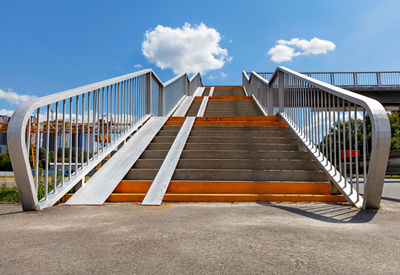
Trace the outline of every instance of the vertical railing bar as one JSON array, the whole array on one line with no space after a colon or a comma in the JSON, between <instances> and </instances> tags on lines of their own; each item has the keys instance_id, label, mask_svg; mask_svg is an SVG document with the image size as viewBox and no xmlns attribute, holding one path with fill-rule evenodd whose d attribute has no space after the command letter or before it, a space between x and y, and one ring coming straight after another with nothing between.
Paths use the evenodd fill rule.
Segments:
<instances>
[{"instance_id":1,"label":"vertical railing bar","mask_svg":"<svg viewBox=\"0 0 400 275\"><path fill-rule=\"evenodd\" d=\"M59 102L56 102L55 119L55 124L54 143L54 189L53 187L54 193L56 192L57 182L57 171L58 173L57 164L57 158L58 140L58 108Z\"/></svg>"},{"instance_id":2,"label":"vertical railing bar","mask_svg":"<svg viewBox=\"0 0 400 275\"><path fill-rule=\"evenodd\" d=\"M65 121L66 105L66 101L64 98L62 105L63 103L63 109L62 122L63 120L62 129L62 165L61 174L62 172L61 179L61 187L65 186L64 185L65 177L65 141L66 137L65 130Z\"/></svg>"},{"instance_id":3,"label":"vertical railing bar","mask_svg":"<svg viewBox=\"0 0 400 275\"><path fill-rule=\"evenodd\" d=\"M105 141L105 136L104 119L104 90L105 90L103 86L102 91L102 101L101 99L102 105L102 133L101 131L102 137L101 142L102 144L101 149L102 147L102 152L104 152L104 148L105 144L104 139Z\"/></svg>"},{"instance_id":4,"label":"vertical railing bar","mask_svg":"<svg viewBox=\"0 0 400 275\"><path fill-rule=\"evenodd\" d=\"M110 86L108 85L106 90L107 106L107 112L106 110L107 114L107 149L110 145L110 136L111 138L110 131L110 124L111 122L109 108L109 88Z\"/></svg>"},{"instance_id":5,"label":"vertical railing bar","mask_svg":"<svg viewBox=\"0 0 400 275\"><path fill-rule=\"evenodd\" d=\"M334 133L331 133L332 117L331 111L332 113L331 104L331 94L329 94L327 95L328 99L328 122L329 122L328 126L329 144L329 156L330 166L330 170L332 170L332 134Z\"/></svg>"},{"instance_id":6,"label":"vertical railing bar","mask_svg":"<svg viewBox=\"0 0 400 275\"><path fill-rule=\"evenodd\" d=\"M340 99L341 98L337 97L337 103L338 117L337 121L338 129L338 168L340 173L342 173L341 160L341 133L340 128L341 130L341 125L340 120L341 122L340 115Z\"/></svg>"},{"instance_id":7,"label":"vertical railing bar","mask_svg":"<svg viewBox=\"0 0 400 275\"><path fill-rule=\"evenodd\" d=\"M349 164L350 168L349 170L350 182L350 186L353 187L353 169L352 164L353 166L352 159L352 150L353 152L352 143L352 139L351 114L351 103L349 102L348 101L349 118L349 122L348 126L349 132L348 130L349 136ZM353 189L351 189L351 194L353 191Z\"/></svg>"},{"instance_id":8,"label":"vertical railing bar","mask_svg":"<svg viewBox=\"0 0 400 275\"><path fill-rule=\"evenodd\" d=\"M317 133L318 147L319 153L318 151L318 156L320 156L321 152L321 133L320 116L320 101L319 103L320 97L320 93L321 93L319 89L317 89L317 123Z\"/></svg>"},{"instance_id":9,"label":"vertical railing bar","mask_svg":"<svg viewBox=\"0 0 400 275\"><path fill-rule=\"evenodd\" d=\"M124 83L124 105L123 103L124 109L124 133L128 132L127 131L127 113L128 93L128 80L125 80Z\"/></svg>"},{"instance_id":10,"label":"vertical railing bar","mask_svg":"<svg viewBox=\"0 0 400 275\"><path fill-rule=\"evenodd\" d=\"M85 134L85 94L82 94L82 100L81 123L81 171L83 168L84 164L85 146L85 138L84 140Z\"/></svg>"},{"instance_id":11,"label":"vertical railing bar","mask_svg":"<svg viewBox=\"0 0 400 275\"><path fill-rule=\"evenodd\" d=\"M131 109L131 123L132 125L135 124L134 106L135 99L134 96L134 78L131 78L130 84L130 88L131 102L130 101Z\"/></svg>"},{"instance_id":12,"label":"vertical railing bar","mask_svg":"<svg viewBox=\"0 0 400 275\"><path fill-rule=\"evenodd\" d=\"M95 140L96 122L96 113L97 105L96 107L97 95L97 89L93 91L93 102L92 109L93 107L92 121L92 136L91 140L92 148L92 158L94 161L96 153Z\"/></svg>"},{"instance_id":13,"label":"vertical railing bar","mask_svg":"<svg viewBox=\"0 0 400 275\"><path fill-rule=\"evenodd\" d=\"M337 167L337 134L336 130L337 126L336 121L336 103L335 105L336 99L335 101L336 96L332 95L331 94L332 100L333 113L332 111L333 119L333 127L334 147L333 151L334 155L333 164L334 165L336 169ZM337 169L336 170L335 168L335 175L334 173L335 177L337 173Z\"/></svg>"},{"instance_id":14,"label":"vertical railing bar","mask_svg":"<svg viewBox=\"0 0 400 275\"><path fill-rule=\"evenodd\" d=\"M300 96L300 105L301 111L300 109L301 117L301 126L302 134L303 138L307 138L306 137L304 129L305 122L304 111L304 81L301 81Z\"/></svg>"},{"instance_id":15,"label":"vertical railing bar","mask_svg":"<svg viewBox=\"0 0 400 275\"><path fill-rule=\"evenodd\" d=\"M329 159L329 141L330 143L329 134L329 114L328 97L328 93L324 91L325 112L325 134L326 142L325 146L326 160L326 165L328 165Z\"/></svg>"},{"instance_id":16,"label":"vertical railing bar","mask_svg":"<svg viewBox=\"0 0 400 275\"><path fill-rule=\"evenodd\" d=\"M323 93L324 111L324 121L325 125L323 129L324 129L325 147L325 155L326 165L328 165L329 153L329 147L328 142L329 144L328 129L328 124L329 126L328 117L328 107L327 96L327 92L324 91Z\"/></svg>"},{"instance_id":17,"label":"vertical railing bar","mask_svg":"<svg viewBox=\"0 0 400 275\"><path fill-rule=\"evenodd\" d=\"M78 148L79 150L78 142L79 124L78 120L79 110L79 96L80 95L76 96L76 108L75 113L76 111L75 117L76 121L75 126L75 173L77 176L78 172Z\"/></svg>"},{"instance_id":18,"label":"vertical railing bar","mask_svg":"<svg viewBox=\"0 0 400 275\"><path fill-rule=\"evenodd\" d=\"M312 140L311 123L311 103L310 99L311 95L311 91L309 83L306 83L306 91L305 89L307 101L306 106L307 106L306 110L307 114L307 131L308 141L308 145L312 146Z\"/></svg>"},{"instance_id":19,"label":"vertical railing bar","mask_svg":"<svg viewBox=\"0 0 400 275\"><path fill-rule=\"evenodd\" d=\"M69 170L68 179L71 180L72 176L72 137L73 139L72 134L72 99L73 101L72 96L69 101L69 113L70 111L69 120Z\"/></svg>"},{"instance_id":20,"label":"vertical railing bar","mask_svg":"<svg viewBox=\"0 0 400 275\"><path fill-rule=\"evenodd\" d=\"M342 109L343 107L343 150L344 148L343 152L344 158L343 157L344 167L344 177L346 181L346 186L347 184L347 160L346 143L346 129L345 112L346 112L345 105L345 100L343 100Z\"/></svg>"},{"instance_id":21,"label":"vertical railing bar","mask_svg":"<svg viewBox=\"0 0 400 275\"><path fill-rule=\"evenodd\" d=\"M316 99L316 91L314 87L312 89L312 102L313 108L312 112L313 112L312 118L313 124L312 130L313 128L313 145L315 149L314 152L317 152L317 126L317 114L316 110L317 106Z\"/></svg>"},{"instance_id":22,"label":"vertical railing bar","mask_svg":"<svg viewBox=\"0 0 400 275\"><path fill-rule=\"evenodd\" d=\"M96 128L97 138L96 147L97 157L99 156L100 148L100 128L101 130L100 123L100 87L97 91L96 102L96 112L95 110L96 117ZM96 138L96 135L95 136Z\"/></svg>"},{"instance_id":23,"label":"vertical railing bar","mask_svg":"<svg viewBox=\"0 0 400 275\"><path fill-rule=\"evenodd\" d=\"M50 130L50 115L49 117L50 109L50 105L47 105L47 114L46 135L46 147L45 166L45 200L49 199L48 198L48 193L49 175L49 148Z\"/></svg>"},{"instance_id":24,"label":"vertical railing bar","mask_svg":"<svg viewBox=\"0 0 400 275\"><path fill-rule=\"evenodd\" d=\"M356 185L357 199L359 195L359 169L358 150L358 130L357 111L357 107L356 103L354 107L355 117L354 119L355 123L355 127L354 131L355 135L355 157L356 175Z\"/></svg>"},{"instance_id":25,"label":"vertical railing bar","mask_svg":"<svg viewBox=\"0 0 400 275\"><path fill-rule=\"evenodd\" d=\"M117 127L117 137L119 140L120 134L120 103L120 82L118 82L117 85L117 91L116 89L117 95L116 93L117 107L116 111L117 113L116 117Z\"/></svg>"},{"instance_id":26,"label":"vertical railing bar","mask_svg":"<svg viewBox=\"0 0 400 275\"><path fill-rule=\"evenodd\" d=\"M87 158L87 164L89 164L90 158L90 135L91 137L90 128L91 130L90 121L90 97L91 93L89 90L88 95L87 112L88 112L87 119L87 127L86 144L87 150L86 154Z\"/></svg>"},{"instance_id":27,"label":"vertical railing bar","mask_svg":"<svg viewBox=\"0 0 400 275\"><path fill-rule=\"evenodd\" d=\"M40 108L37 108L36 131L36 149L35 147L36 153L36 157L35 155L36 160L31 160L36 162L35 171L35 177L36 191L38 190L39 186L39 163L40 145L40 127L41 129L40 120Z\"/></svg>"},{"instance_id":28,"label":"vertical railing bar","mask_svg":"<svg viewBox=\"0 0 400 275\"><path fill-rule=\"evenodd\" d=\"M26 143L27 145L26 146L28 154L28 160L31 153L31 149L30 151L31 143L31 135L32 119L32 114L29 118L27 126ZM32 146L33 148L33 143Z\"/></svg>"},{"instance_id":29,"label":"vertical railing bar","mask_svg":"<svg viewBox=\"0 0 400 275\"><path fill-rule=\"evenodd\" d=\"M120 104L121 106L121 113L120 111L121 117L121 125L122 125L121 129L121 133L122 135L125 131L125 81L122 81L121 86L121 97L120 95L121 100Z\"/></svg>"},{"instance_id":30,"label":"vertical railing bar","mask_svg":"<svg viewBox=\"0 0 400 275\"><path fill-rule=\"evenodd\" d=\"M363 168L364 178L363 182L364 184L364 188L365 188L367 181L367 159L366 161L367 151L366 149L367 145L367 138L366 123L367 121L365 109L363 107Z\"/></svg>"}]
</instances>

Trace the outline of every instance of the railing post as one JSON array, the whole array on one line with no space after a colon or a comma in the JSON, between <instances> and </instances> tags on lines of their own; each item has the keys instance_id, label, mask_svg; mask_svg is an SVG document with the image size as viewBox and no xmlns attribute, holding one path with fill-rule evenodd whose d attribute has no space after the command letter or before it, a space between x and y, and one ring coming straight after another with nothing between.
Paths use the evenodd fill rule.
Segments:
<instances>
[{"instance_id":1,"label":"railing post","mask_svg":"<svg viewBox=\"0 0 400 275\"><path fill-rule=\"evenodd\" d=\"M274 97L273 88L268 85L266 88L267 100L267 115L270 116L274 115L273 111L274 103Z\"/></svg>"},{"instance_id":2,"label":"railing post","mask_svg":"<svg viewBox=\"0 0 400 275\"><path fill-rule=\"evenodd\" d=\"M380 87L381 85L381 76L380 72L378 72L376 73L377 81L377 86Z\"/></svg>"},{"instance_id":3,"label":"railing post","mask_svg":"<svg viewBox=\"0 0 400 275\"><path fill-rule=\"evenodd\" d=\"M160 85L159 88L159 92L158 109L158 116L164 116L164 90L162 85Z\"/></svg>"},{"instance_id":4,"label":"railing post","mask_svg":"<svg viewBox=\"0 0 400 275\"><path fill-rule=\"evenodd\" d=\"M279 102L279 112L284 112L284 72L280 71L279 70L278 79L279 83L278 81L279 86L278 90Z\"/></svg>"},{"instance_id":5,"label":"railing post","mask_svg":"<svg viewBox=\"0 0 400 275\"><path fill-rule=\"evenodd\" d=\"M145 97L145 112L146 114L150 114L151 112L151 72L150 72L146 74L146 80Z\"/></svg>"},{"instance_id":6,"label":"railing post","mask_svg":"<svg viewBox=\"0 0 400 275\"><path fill-rule=\"evenodd\" d=\"M184 80L185 86L185 94L186 96L190 95L190 82L189 77L187 74Z\"/></svg>"},{"instance_id":7,"label":"railing post","mask_svg":"<svg viewBox=\"0 0 400 275\"><path fill-rule=\"evenodd\" d=\"M354 86L358 86L358 81L357 74L355 71L353 74L353 84Z\"/></svg>"},{"instance_id":8,"label":"railing post","mask_svg":"<svg viewBox=\"0 0 400 275\"><path fill-rule=\"evenodd\" d=\"M335 85L335 83L334 74L332 73L330 73L330 80L331 84L330 82L331 85Z\"/></svg>"}]
</instances>

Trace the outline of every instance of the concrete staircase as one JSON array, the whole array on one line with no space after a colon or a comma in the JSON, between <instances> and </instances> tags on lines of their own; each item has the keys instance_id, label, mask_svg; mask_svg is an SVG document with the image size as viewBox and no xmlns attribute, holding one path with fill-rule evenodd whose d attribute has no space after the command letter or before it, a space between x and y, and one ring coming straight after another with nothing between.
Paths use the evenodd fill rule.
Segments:
<instances>
[{"instance_id":1,"label":"concrete staircase","mask_svg":"<svg viewBox=\"0 0 400 275\"><path fill-rule=\"evenodd\" d=\"M331 195L328 178L309 153L299 151L298 139L278 116L265 117L252 97L247 97L241 87L214 87L213 96L209 97L204 116L196 119L172 177L163 201L314 201L333 202L346 201L342 195ZM166 123L107 200L116 202L131 201L142 201L177 135L186 117L171 117ZM196 116L203 98L209 94L211 89L206 88L201 97L196 97L185 116Z\"/></svg>"}]
</instances>

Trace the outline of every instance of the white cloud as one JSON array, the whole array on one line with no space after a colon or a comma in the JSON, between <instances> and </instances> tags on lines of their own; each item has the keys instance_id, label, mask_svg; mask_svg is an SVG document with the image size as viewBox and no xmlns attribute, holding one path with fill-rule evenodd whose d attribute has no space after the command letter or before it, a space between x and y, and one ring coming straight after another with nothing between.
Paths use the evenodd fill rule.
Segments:
<instances>
[{"instance_id":1,"label":"white cloud","mask_svg":"<svg viewBox=\"0 0 400 275\"><path fill-rule=\"evenodd\" d=\"M221 34L214 29L210 28L203 24L191 26L188 22L181 28L172 28L159 25L154 29L146 31L145 38L142 44L142 52L145 57L162 69L171 68L176 74L185 72L190 73L204 72L222 68L225 62L230 62L231 60L226 49L220 47L219 43L222 38Z\"/></svg>"},{"instance_id":2,"label":"white cloud","mask_svg":"<svg viewBox=\"0 0 400 275\"><path fill-rule=\"evenodd\" d=\"M268 52L269 55L271 55L271 60L274 62L278 63L282 62L289 61L295 56L297 56L301 54L299 52L295 52L293 48L283 45L276 45L275 47L271 48Z\"/></svg>"},{"instance_id":3,"label":"white cloud","mask_svg":"<svg viewBox=\"0 0 400 275\"><path fill-rule=\"evenodd\" d=\"M312 55L325 54L329 51L333 51L336 47L334 43L328 40L319 39L315 37L314 39L308 40L296 38L289 40L278 40L276 45L269 50L267 54L271 56L271 61L278 63L292 60L293 57L303 55Z\"/></svg>"},{"instance_id":4,"label":"white cloud","mask_svg":"<svg viewBox=\"0 0 400 275\"><path fill-rule=\"evenodd\" d=\"M0 109L0 115L8 116L11 117L14 111L12 110Z\"/></svg>"},{"instance_id":5,"label":"white cloud","mask_svg":"<svg viewBox=\"0 0 400 275\"><path fill-rule=\"evenodd\" d=\"M21 95L16 93L11 90L5 91L0 89L0 99L4 99L9 102L15 104L20 104L20 103L32 100L36 98L36 96L28 95Z\"/></svg>"},{"instance_id":6,"label":"white cloud","mask_svg":"<svg viewBox=\"0 0 400 275\"><path fill-rule=\"evenodd\" d=\"M144 67L140 64L135 64L134 67L136 69L137 69Z\"/></svg>"}]
</instances>

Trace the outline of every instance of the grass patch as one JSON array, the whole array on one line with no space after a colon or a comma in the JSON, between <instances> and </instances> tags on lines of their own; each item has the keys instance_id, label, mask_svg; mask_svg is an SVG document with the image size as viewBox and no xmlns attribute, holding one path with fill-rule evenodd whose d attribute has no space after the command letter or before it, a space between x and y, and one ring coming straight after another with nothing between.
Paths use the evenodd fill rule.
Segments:
<instances>
[{"instance_id":1,"label":"grass patch","mask_svg":"<svg viewBox=\"0 0 400 275\"><path fill-rule=\"evenodd\" d=\"M15 187L8 187L3 184L0 188L0 202L20 202L19 194L17 188Z\"/></svg>"}]
</instances>

